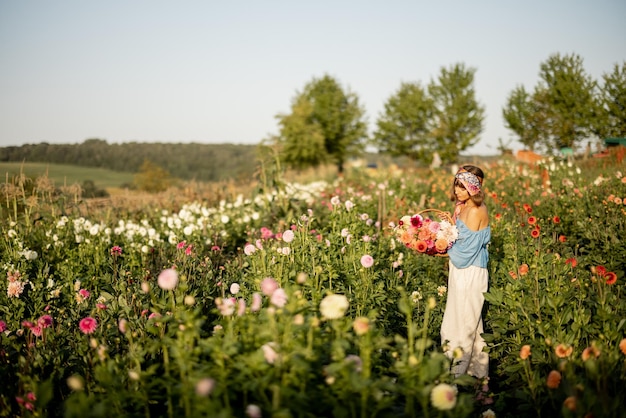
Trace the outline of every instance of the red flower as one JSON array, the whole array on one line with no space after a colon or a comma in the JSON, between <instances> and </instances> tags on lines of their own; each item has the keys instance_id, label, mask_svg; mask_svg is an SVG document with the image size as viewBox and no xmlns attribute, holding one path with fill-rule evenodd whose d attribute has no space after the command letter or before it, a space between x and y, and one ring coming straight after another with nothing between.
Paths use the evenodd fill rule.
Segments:
<instances>
[{"instance_id":1,"label":"red flower","mask_svg":"<svg viewBox=\"0 0 626 418\"><path fill-rule=\"evenodd\" d=\"M528 204L527 203L523 204L523 206L524 210L528 213L532 213L532 207Z\"/></svg>"},{"instance_id":2,"label":"red flower","mask_svg":"<svg viewBox=\"0 0 626 418\"><path fill-rule=\"evenodd\" d=\"M559 238L558 238L561 243L567 242L566 241L566 236L564 235L560 235Z\"/></svg>"},{"instance_id":3,"label":"red flower","mask_svg":"<svg viewBox=\"0 0 626 418\"><path fill-rule=\"evenodd\" d=\"M560 223L560 217L556 216L553 217L553 222L556 224Z\"/></svg>"},{"instance_id":4,"label":"red flower","mask_svg":"<svg viewBox=\"0 0 626 418\"><path fill-rule=\"evenodd\" d=\"M529 225L535 225L537 221L536 217L534 216L529 216L527 220Z\"/></svg>"},{"instance_id":5,"label":"red flower","mask_svg":"<svg viewBox=\"0 0 626 418\"><path fill-rule=\"evenodd\" d=\"M607 285L611 285L615 284L617 280L617 276L616 273L612 272L607 272L605 275L606 279L606 283Z\"/></svg>"},{"instance_id":6,"label":"red flower","mask_svg":"<svg viewBox=\"0 0 626 418\"><path fill-rule=\"evenodd\" d=\"M540 230L537 228L536 228L531 231L531 236L534 238L538 238L540 235Z\"/></svg>"},{"instance_id":7,"label":"red flower","mask_svg":"<svg viewBox=\"0 0 626 418\"><path fill-rule=\"evenodd\" d=\"M570 264L572 268L575 268L577 266L577 262L576 258L570 258L565 261L566 264Z\"/></svg>"},{"instance_id":8,"label":"red flower","mask_svg":"<svg viewBox=\"0 0 626 418\"><path fill-rule=\"evenodd\" d=\"M606 274L606 268L603 266L597 266L594 268L592 268L592 273L594 273L601 277L604 277Z\"/></svg>"}]
</instances>

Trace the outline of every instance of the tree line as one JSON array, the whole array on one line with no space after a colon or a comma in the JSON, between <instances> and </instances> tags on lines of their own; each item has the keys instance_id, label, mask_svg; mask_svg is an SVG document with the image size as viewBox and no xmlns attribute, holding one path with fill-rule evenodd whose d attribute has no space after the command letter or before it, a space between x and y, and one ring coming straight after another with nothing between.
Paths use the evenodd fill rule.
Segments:
<instances>
[{"instance_id":1,"label":"tree line","mask_svg":"<svg viewBox=\"0 0 626 418\"><path fill-rule=\"evenodd\" d=\"M333 162L340 173L347 159L362 152L368 145L383 153L396 157L403 156L429 165L437 152L443 163L456 163L460 153L478 142L483 129L486 108L477 100L474 85L475 69L460 63L441 68L438 77L425 85L420 82L403 82L384 104L384 110L379 116L373 133L368 135L364 110L357 94L343 88L336 79L328 75L314 79L292 98L291 113L277 115L280 132L263 141L276 149L286 165L299 168ZM559 153L564 148L576 148L586 141L611 137L626 137L626 61L615 65L612 71L604 74L600 83L585 72L582 58L575 54L566 55L554 54L540 65L539 82L530 94L521 84L511 91L502 112L505 125L515 139L529 149L552 155ZM507 148L499 138L502 152Z\"/></svg>"},{"instance_id":2,"label":"tree line","mask_svg":"<svg viewBox=\"0 0 626 418\"><path fill-rule=\"evenodd\" d=\"M0 161L9 162L40 162L102 168L125 172L138 173L148 170L152 172L158 168L175 178L190 180L206 181L239 180L252 178L256 169L256 145L218 144L209 144L135 143L108 144L106 140L98 139L89 139L79 144L52 144L44 143L0 148Z\"/></svg>"}]
</instances>

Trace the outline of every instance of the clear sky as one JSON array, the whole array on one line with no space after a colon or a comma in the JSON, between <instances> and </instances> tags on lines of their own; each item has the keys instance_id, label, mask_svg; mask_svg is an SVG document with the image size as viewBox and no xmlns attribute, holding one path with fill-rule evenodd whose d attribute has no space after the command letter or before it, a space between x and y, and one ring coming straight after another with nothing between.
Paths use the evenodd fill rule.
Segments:
<instances>
[{"instance_id":1,"label":"clear sky","mask_svg":"<svg viewBox=\"0 0 626 418\"><path fill-rule=\"evenodd\" d=\"M597 79L626 60L626 0L535 0L413 1L242 0L238 1L82 0L0 0L0 146L41 143L79 143L89 138L106 139L109 143L138 142L182 142L255 144L278 131L275 115L289 112L292 99L310 80L331 74L347 90L356 93L365 108L371 132L388 98L405 82L429 83L444 68L459 62L476 69L475 87L478 100L486 107L486 120L480 142L470 152L494 154L500 137L506 142L512 135L504 126L501 112L508 94L519 84L531 90L537 85L540 66L553 53L581 55L587 73Z\"/></svg>"}]
</instances>

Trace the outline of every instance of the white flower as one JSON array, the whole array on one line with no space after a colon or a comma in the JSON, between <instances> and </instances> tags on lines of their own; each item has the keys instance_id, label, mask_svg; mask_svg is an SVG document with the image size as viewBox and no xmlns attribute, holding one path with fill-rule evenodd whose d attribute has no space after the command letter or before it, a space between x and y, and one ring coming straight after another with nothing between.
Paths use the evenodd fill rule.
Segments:
<instances>
[{"instance_id":1,"label":"white flower","mask_svg":"<svg viewBox=\"0 0 626 418\"><path fill-rule=\"evenodd\" d=\"M295 237L294 232L291 230L287 230L283 232L282 237L283 241L287 243L289 243L293 241Z\"/></svg>"},{"instance_id":2,"label":"white flower","mask_svg":"<svg viewBox=\"0 0 626 418\"><path fill-rule=\"evenodd\" d=\"M340 198L337 196L333 196L330 201L330 202L333 206L337 206L338 205L341 203Z\"/></svg>"},{"instance_id":3,"label":"white flower","mask_svg":"<svg viewBox=\"0 0 626 418\"><path fill-rule=\"evenodd\" d=\"M234 295L235 294L239 293L240 289L240 285L237 283L232 283L230 287L230 293Z\"/></svg>"},{"instance_id":4,"label":"white flower","mask_svg":"<svg viewBox=\"0 0 626 418\"><path fill-rule=\"evenodd\" d=\"M244 248L244 253L249 256L253 254L256 250L256 248L255 246L251 244L247 244Z\"/></svg>"},{"instance_id":5,"label":"white flower","mask_svg":"<svg viewBox=\"0 0 626 418\"><path fill-rule=\"evenodd\" d=\"M334 294L330 294L323 299L320 304L320 312L324 318L329 319L337 319L343 317L349 305L348 299L343 295Z\"/></svg>"},{"instance_id":6,"label":"white flower","mask_svg":"<svg viewBox=\"0 0 626 418\"><path fill-rule=\"evenodd\" d=\"M175 289L178 283L178 274L176 270L169 268L171 269L166 269L161 272L158 277L157 282L160 287L165 290L171 290Z\"/></svg>"},{"instance_id":7,"label":"white flower","mask_svg":"<svg viewBox=\"0 0 626 418\"><path fill-rule=\"evenodd\" d=\"M449 410L453 409L456 404L457 398L457 388L448 384L444 383L440 383L432 389L431 394L431 401L434 407L440 410Z\"/></svg>"},{"instance_id":8,"label":"white flower","mask_svg":"<svg viewBox=\"0 0 626 418\"><path fill-rule=\"evenodd\" d=\"M345 207L347 211L349 211L354 207L354 203L349 200L348 199L345 203Z\"/></svg>"}]
</instances>

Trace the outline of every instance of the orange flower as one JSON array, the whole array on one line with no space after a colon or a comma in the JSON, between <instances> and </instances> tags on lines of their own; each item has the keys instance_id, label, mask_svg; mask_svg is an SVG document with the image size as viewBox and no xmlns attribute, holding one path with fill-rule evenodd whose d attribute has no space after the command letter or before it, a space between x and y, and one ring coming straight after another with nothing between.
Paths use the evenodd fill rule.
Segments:
<instances>
[{"instance_id":1,"label":"orange flower","mask_svg":"<svg viewBox=\"0 0 626 418\"><path fill-rule=\"evenodd\" d=\"M509 274L513 279L517 279L517 274L516 272L511 270L510 272L509 270Z\"/></svg>"},{"instance_id":2,"label":"orange flower","mask_svg":"<svg viewBox=\"0 0 626 418\"><path fill-rule=\"evenodd\" d=\"M529 225L533 225L536 224L537 220L535 216L532 216L528 217L527 221Z\"/></svg>"},{"instance_id":3,"label":"orange flower","mask_svg":"<svg viewBox=\"0 0 626 418\"><path fill-rule=\"evenodd\" d=\"M529 204L525 203L523 205L524 210L528 213L532 213L532 208Z\"/></svg>"},{"instance_id":4,"label":"orange flower","mask_svg":"<svg viewBox=\"0 0 626 418\"><path fill-rule=\"evenodd\" d=\"M616 273L612 272L607 272L605 275L606 279L606 283L607 285L611 285L615 284L617 280L617 276Z\"/></svg>"},{"instance_id":5,"label":"orange flower","mask_svg":"<svg viewBox=\"0 0 626 418\"><path fill-rule=\"evenodd\" d=\"M536 228L531 231L531 236L534 238L538 238L540 235L540 230L537 228Z\"/></svg>"},{"instance_id":6,"label":"orange flower","mask_svg":"<svg viewBox=\"0 0 626 418\"><path fill-rule=\"evenodd\" d=\"M575 268L577 266L577 262L576 258L568 258L565 263L568 264L570 264L572 268Z\"/></svg>"},{"instance_id":7,"label":"orange flower","mask_svg":"<svg viewBox=\"0 0 626 418\"><path fill-rule=\"evenodd\" d=\"M500 220L502 216L500 213L498 213L495 215L495 219L497 220Z\"/></svg>"},{"instance_id":8,"label":"orange flower","mask_svg":"<svg viewBox=\"0 0 626 418\"><path fill-rule=\"evenodd\" d=\"M566 346L562 344L559 344L555 349L555 353L559 358L563 358L568 357L572 354L573 350L574 349L570 346Z\"/></svg>"},{"instance_id":9,"label":"orange flower","mask_svg":"<svg viewBox=\"0 0 626 418\"><path fill-rule=\"evenodd\" d=\"M563 406L573 412L576 410L577 402L576 397L574 396L570 396L566 398L563 403Z\"/></svg>"},{"instance_id":10,"label":"orange flower","mask_svg":"<svg viewBox=\"0 0 626 418\"><path fill-rule=\"evenodd\" d=\"M566 236L564 235L560 235L559 238L558 238L561 243L567 242L566 241Z\"/></svg>"},{"instance_id":11,"label":"orange flower","mask_svg":"<svg viewBox=\"0 0 626 418\"><path fill-rule=\"evenodd\" d=\"M527 359L531 354L531 346L529 345L523 345L520 351L520 358L523 360Z\"/></svg>"},{"instance_id":12,"label":"orange flower","mask_svg":"<svg viewBox=\"0 0 626 418\"><path fill-rule=\"evenodd\" d=\"M593 356L593 357L598 358L600 354L600 350L594 346L589 346L583 350L581 357L583 361L586 361Z\"/></svg>"},{"instance_id":13,"label":"orange flower","mask_svg":"<svg viewBox=\"0 0 626 418\"><path fill-rule=\"evenodd\" d=\"M626 355L626 338L625 338L620 341L619 346L620 349L623 354Z\"/></svg>"},{"instance_id":14,"label":"orange flower","mask_svg":"<svg viewBox=\"0 0 626 418\"><path fill-rule=\"evenodd\" d=\"M422 252L422 253L426 251L428 247L425 241L421 240L420 240L415 244L415 248L418 252Z\"/></svg>"},{"instance_id":15,"label":"orange flower","mask_svg":"<svg viewBox=\"0 0 626 418\"><path fill-rule=\"evenodd\" d=\"M435 248L439 251L445 251L448 247L448 241L444 239L437 239L435 242Z\"/></svg>"},{"instance_id":16,"label":"orange flower","mask_svg":"<svg viewBox=\"0 0 626 418\"><path fill-rule=\"evenodd\" d=\"M525 263L521 265L520 265L518 269L519 274L522 276L526 275L527 274L529 270L529 266Z\"/></svg>"},{"instance_id":17,"label":"orange flower","mask_svg":"<svg viewBox=\"0 0 626 418\"><path fill-rule=\"evenodd\" d=\"M553 389L557 389L560 384L562 377L560 372L556 370L552 370L549 374L547 378L547 387Z\"/></svg>"},{"instance_id":18,"label":"orange flower","mask_svg":"<svg viewBox=\"0 0 626 418\"><path fill-rule=\"evenodd\" d=\"M560 223L560 217L556 216L553 217L553 222L556 224Z\"/></svg>"}]
</instances>

